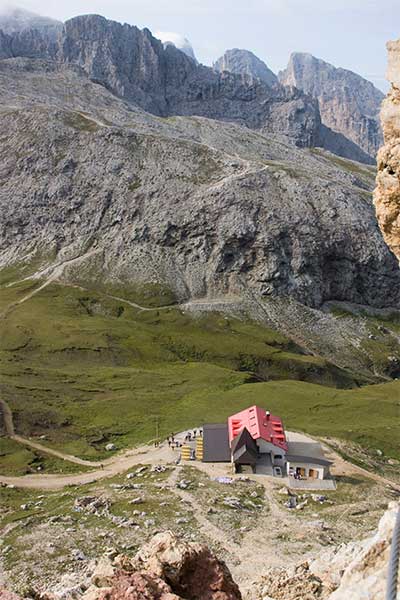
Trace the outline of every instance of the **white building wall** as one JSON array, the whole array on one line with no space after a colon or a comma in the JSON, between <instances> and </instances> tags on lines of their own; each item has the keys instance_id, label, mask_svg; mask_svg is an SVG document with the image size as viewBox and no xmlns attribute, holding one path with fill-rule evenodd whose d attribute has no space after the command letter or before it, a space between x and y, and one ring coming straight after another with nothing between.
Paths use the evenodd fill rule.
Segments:
<instances>
[{"instance_id":1,"label":"white building wall","mask_svg":"<svg viewBox=\"0 0 400 600\"><path fill-rule=\"evenodd\" d=\"M324 479L326 474L324 466L319 465L314 465L311 463L287 462L287 473L289 476L291 469L295 474L297 468L305 469L305 476L310 478L310 469L318 472L318 479Z\"/></svg>"}]
</instances>

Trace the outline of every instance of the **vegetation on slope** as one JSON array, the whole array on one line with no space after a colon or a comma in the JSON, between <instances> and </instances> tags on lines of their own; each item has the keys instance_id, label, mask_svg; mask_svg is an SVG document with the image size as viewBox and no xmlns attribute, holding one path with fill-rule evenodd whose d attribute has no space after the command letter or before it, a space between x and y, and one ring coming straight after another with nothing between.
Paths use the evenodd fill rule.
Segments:
<instances>
[{"instance_id":1,"label":"vegetation on slope","mask_svg":"<svg viewBox=\"0 0 400 600\"><path fill-rule=\"evenodd\" d=\"M251 403L259 403L282 415L288 427L323 436L329 435L348 439L369 447L382 449L388 456L400 456L399 382L359 389L334 389L339 386L350 388L355 382L349 374L316 357L306 355L292 342L277 332L251 322L214 314L195 319L178 308L144 311L98 293L52 283L27 301L15 307L1 319L0 345L1 393L13 412L16 431L23 436L47 436L43 443L85 458L104 458L106 443L111 441L119 448L149 441L155 437L157 421L162 436L209 421L218 421ZM11 460L9 447L0 447L0 471L20 473L34 469L36 462L30 451L20 449ZM1 310L22 298L41 283L27 281L2 289ZM48 471L62 467L41 461L40 466Z\"/></svg>"}]
</instances>

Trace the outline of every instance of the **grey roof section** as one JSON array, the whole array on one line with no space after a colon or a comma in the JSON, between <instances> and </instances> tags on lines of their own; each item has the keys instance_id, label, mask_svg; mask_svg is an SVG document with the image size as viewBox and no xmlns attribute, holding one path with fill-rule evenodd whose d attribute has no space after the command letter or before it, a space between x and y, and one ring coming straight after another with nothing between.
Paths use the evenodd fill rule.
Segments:
<instances>
[{"instance_id":1,"label":"grey roof section","mask_svg":"<svg viewBox=\"0 0 400 600\"><path fill-rule=\"evenodd\" d=\"M222 424L205 424L203 427L203 462L231 462L231 453L229 443L228 426L227 422Z\"/></svg>"},{"instance_id":2,"label":"grey roof section","mask_svg":"<svg viewBox=\"0 0 400 600\"><path fill-rule=\"evenodd\" d=\"M258 449L256 443L249 432L246 427L245 427L235 439L233 440L232 445L233 459L235 463L244 464L255 464L257 460L258 454Z\"/></svg>"},{"instance_id":3,"label":"grey roof section","mask_svg":"<svg viewBox=\"0 0 400 600\"><path fill-rule=\"evenodd\" d=\"M332 462L326 459L310 457L310 456L295 455L289 454L291 455L286 455L286 461L289 462L294 462L310 464L325 466L329 466L333 463Z\"/></svg>"},{"instance_id":4,"label":"grey roof section","mask_svg":"<svg viewBox=\"0 0 400 600\"><path fill-rule=\"evenodd\" d=\"M286 456L286 460L289 462L297 462L315 464L324 466L328 466L332 464L332 462L326 459L322 447L319 443L297 442L288 442L288 450Z\"/></svg>"}]
</instances>

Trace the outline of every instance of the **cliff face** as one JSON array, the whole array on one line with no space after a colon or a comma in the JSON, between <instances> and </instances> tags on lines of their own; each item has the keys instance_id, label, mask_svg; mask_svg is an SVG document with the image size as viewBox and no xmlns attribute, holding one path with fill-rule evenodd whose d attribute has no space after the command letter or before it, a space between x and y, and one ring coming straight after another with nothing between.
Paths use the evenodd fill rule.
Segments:
<instances>
[{"instance_id":1,"label":"cliff face","mask_svg":"<svg viewBox=\"0 0 400 600\"><path fill-rule=\"evenodd\" d=\"M381 103L384 97L383 93L362 77L346 69L336 68L332 65L305 53L295 53L291 55L287 69L279 74L280 81L285 85L293 85L318 99L323 124L336 132L341 133L356 144L371 157L375 157L382 140L382 135L379 123L379 111Z\"/></svg>"},{"instance_id":2,"label":"cliff face","mask_svg":"<svg viewBox=\"0 0 400 600\"><path fill-rule=\"evenodd\" d=\"M213 66L214 70L221 73L225 71L248 76L251 79L259 79L269 86L278 85L278 77L268 68L266 64L251 52L247 50L240 49L234 48L236 49L227 50L224 55L217 60Z\"/></svg>"},{"instance_id":3,"label":"cliff face","mask_svg":"<svg viewBox=\"0 0 400 600\"><path fill-rule=\"evenodd\" d=\"M381 118L384 135L384 145L378 153L378 167L377 184L374 199L378 221L383 233L385 240L396 256L400 260L400 40L388 43L389 60L387 73L387 77L392 86L382 106Z\"/></svg>"},{"instance_id":4,"label":"cliff face","mask_svg":"<svg viewBox=\"0 0 400 600\"><path fill-rule=\"evenodd\" d=\"M278 127L281 134L289 136L300 146L312 146L316 141L320 123L319 110L316 102L305 94L294 90L282 89L275 92L260 81L248 82L241 75L229 73L219 74L209 68L196 64L180 51L169 44L166 48L146 30L140 30L134 27L113 22L97 16L84 16L75 18L67 22L60 40L56 58L63 63L80 65L92 80L99 82L119 96L156 115L198 115L220 120L227 120L265 131L275 131ZM278 122L275 117L278 111L280 117Z\"/></svg>"},{"instance_id":5,"label":"cliff face","mask_svg":"<svg viewBox=\"0 0 400 600\"><path fill-rule=\"evenodd\" d=\"M329 300L344 300L377 306L390 306L399 304L400 270L381 237L368 191L373 183L373 175L368 167L350 165L343 169L330 157L297 148L270 133L268 138L235 125L193 117L161 120L130 106L87 78L82 68L28 59L13 59L0 63L1 125L4 137L0 149L1 166L0 185L1 264L11 264L34 252L68 258L84 253L95 243L99 251L92 269L104 278L126 281L157 281L174 290L179 298L214 297L228 293L241 294L245 288L257 295L286 294L312 307Z\"/></svg>"},{"instance_id":6,"label":"cliff face","mask_svg":"<svg viewBox=\"0 0 400 600\"><path fill-rule=\"evenodd\" d=\"M158 116L195 115L238 123L265 133L278 133L291 139L299 147L321 146L339 155L366 163L373 163L376 149L381 140L376 118L377 106L382 95L368 82L353 73L332 67L313 58L305 61L307 68L303 68L303 55L294 55L287 71L281 77L282 85L264 63L248 51L235 49L227 52L215 65L213 69L198 64L171 44L164 45L147 30L109 20L97 15L85 15L67 21L64 26L5 28L10 34L2 32L0 23L0 58L18 57L41 58L81 67L89 77L128 102ZM322 125L319 103L323 117Z\"/></svg>"}]
</instances>

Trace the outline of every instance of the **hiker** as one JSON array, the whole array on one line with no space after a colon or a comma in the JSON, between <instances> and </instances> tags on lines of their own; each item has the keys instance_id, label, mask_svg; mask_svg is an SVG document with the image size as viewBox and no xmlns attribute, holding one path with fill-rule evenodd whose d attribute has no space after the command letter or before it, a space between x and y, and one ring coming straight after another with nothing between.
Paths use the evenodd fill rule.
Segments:
<instances>
[{"instance_id":1,"label":"hiker","mask_svg":"<svg viewBox=\"0 0 400 600\"><path fill-rule=\"evenodd\" d=\"M104 465L101 463L100 467L101 465L101 469L104 469Z\"/></svg>"},{"instance_id":2,"label":"hiker","mask_svg":"<svg viewBox=\"0 0 400 600\"><path fill-rule=\"evenodd\" d=\"M169 437L168 439L168 443L169 449L171 446L171 441Z\"/></svg>"},{"instance_id":3,"label":"hiker","mask_svg":"<svg viewBox=\"0 0 400 600\"><path fill-rule=\"evenodd\" d=\"M197 432L196 428L193 432L193 435L195 439L196 437Z\"/></svg>"}]
</instances>

